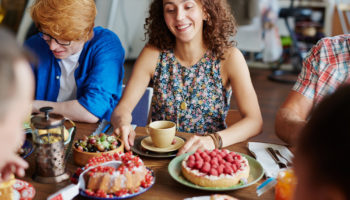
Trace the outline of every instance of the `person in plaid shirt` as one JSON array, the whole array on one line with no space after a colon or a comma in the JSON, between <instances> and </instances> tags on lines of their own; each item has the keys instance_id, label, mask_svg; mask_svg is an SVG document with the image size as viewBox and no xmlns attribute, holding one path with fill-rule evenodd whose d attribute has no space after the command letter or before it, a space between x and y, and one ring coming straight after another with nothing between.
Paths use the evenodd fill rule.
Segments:
<instances>
[{"instance_id":1,"label":"person in plaid shirt","mask_svg":"<svg viewBox=\"0 0 350 200\"><path fill-rule=\"evenodd\" d=\"M284 141L289 144L294 145L299 133L306 123L313 108L316 105L326 96L333 93L340 85L349 83L350 81L349 75L350 63L350 34L331 37L327 37L320 40L309 52L304 61L303 66L296 83L287 98L278 111L276 116L275 127L276 134Z\"/></svg>"}]
</instances>

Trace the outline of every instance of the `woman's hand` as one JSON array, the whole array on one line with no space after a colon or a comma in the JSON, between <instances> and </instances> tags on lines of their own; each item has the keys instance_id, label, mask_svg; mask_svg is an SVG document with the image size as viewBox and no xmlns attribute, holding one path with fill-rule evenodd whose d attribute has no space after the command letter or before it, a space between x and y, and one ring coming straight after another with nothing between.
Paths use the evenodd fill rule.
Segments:
<instances>
[{"instance_id":1,"label":"woman's hand","mask_svg":"<svg viewBox=\"0 0 350 200\"><path fill-rule=\"evenodd\" d=\"M209 136L200 136L194 135L189 139L179 151L177 155L177 156L182 154L190 152L194 152L198 149L202 150L206 149L211 150L215 149L215 145L213 139Z\"/></svg>"},{"instance_id":2,"label":"woman's hand","mask_svg":"<svg viewBox=\"0 0 350 200\"><path fill-rule=\"evenodd\" d=\"M129 115L122 116L116 115L112 115L111 122L114 128L115 128L114 133L115 134L121 138L123 140L125 147L125 148L128 152L134 144L135 135L136 135L132 126L131 125L132 118L131 114Z\"/></svg>"}]
</instances>

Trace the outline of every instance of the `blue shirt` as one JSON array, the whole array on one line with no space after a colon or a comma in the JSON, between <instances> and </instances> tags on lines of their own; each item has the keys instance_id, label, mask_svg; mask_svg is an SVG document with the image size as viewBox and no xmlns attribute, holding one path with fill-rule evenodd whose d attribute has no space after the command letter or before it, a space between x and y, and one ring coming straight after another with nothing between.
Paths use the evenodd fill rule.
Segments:
<instances>
[{"instance_id":1,"label":"blue shirt","mask_svg":"<svg viewBox=\"0 0 350 200\"><path fill-rule=\"evenodd\" d=\"M74 73L77 87L77 101L90 112L101 120L105 119L109 121L112 111L119 101L122 93L122 82L124 74L124 70L123 66L125 53L121 43L117 35L111 31L100 27L93 28L94 34L93 38L85 43L78 61L79 65ZM37 33L27 40L25 44L36 54L39 59L39 63L37 67L33 67L36 84L35 99L56 102L60 87L60 81L61 71L58 63L59 59L55 58L48 45Z\"/></svg>"}]
</instances>

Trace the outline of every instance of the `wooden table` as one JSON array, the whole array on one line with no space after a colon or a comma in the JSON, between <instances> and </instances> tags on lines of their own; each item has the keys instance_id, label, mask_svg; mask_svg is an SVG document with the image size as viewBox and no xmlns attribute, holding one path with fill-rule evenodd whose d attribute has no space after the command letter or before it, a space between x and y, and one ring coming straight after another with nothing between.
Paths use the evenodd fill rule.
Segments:
<instances>
[{"instance_id":1,"label":"wooden table","mask_svg":"<svg viewBox=\"0 0 350 200\"><path fill-rule=\"evenodd\" d=\"M154 200L170 200L183 199L189 197L208 195L213 194L212 192L199 190L187 187L179 183L172 179L168 172L168 165L171 159L160 159L141 157L147 167L149 167L154 170L156 177L156 181L152 188L144 193L131 199ZM31 178L35 168L34 152L27 159L31 167L26 172L26 176L22 179L30 183L35 187L36 191L35 199L46 199L49 195L54 193L65 186L71 183L69 180L56 184L45 184L34 182ZM271 190L258 198L256 194L256 187L264 180L260 180L259 182L249 187L237 190L225 192L218 192L223 193L233 196L242 200L267 199L274 199L274 191ZM77 133L74 139L78 139L85 135L89 135L96 129L97 124L77 123ZM238 144L230 146L226 149L243 153L249 155L251 155L247 147L247 142L243 142ZM67 171L72 175L78 167L73 161L72 155L70 155L67 164ZM146 135L145 128L141 127L137 127L136 130L137 136ZM191 134L183 133L177 133L177 135L187 138L191 137ZM74 199L84 199L82 196L78 196Z\"/></svg>"}]
</instances>

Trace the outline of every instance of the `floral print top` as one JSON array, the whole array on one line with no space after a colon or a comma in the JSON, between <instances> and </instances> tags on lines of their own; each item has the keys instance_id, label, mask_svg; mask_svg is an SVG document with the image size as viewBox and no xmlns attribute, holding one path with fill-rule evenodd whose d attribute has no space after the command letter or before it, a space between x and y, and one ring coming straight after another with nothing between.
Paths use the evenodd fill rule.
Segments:
<instances>
[{"instance_id":1,"label":"floral print top","mask_svg":"<svg viewBox=\"0 0 350 200\"><path fill-rule=\"evenodd\" d=\"M223 86L220 71L220 61L213 56L207 51L201 59L194 65L190 67L182 66L177 60L172 49L160 53L159 59L155 71L153 79L153 85L154 93L152 99L152 121L159 120L168 120L177 123L178 127L178 131L192 133L203 134L207 132L212 133L226 128L225 119L229 108L232 91L227 89Z\"/></svg>"}]
</instances>

